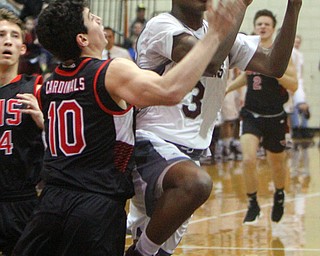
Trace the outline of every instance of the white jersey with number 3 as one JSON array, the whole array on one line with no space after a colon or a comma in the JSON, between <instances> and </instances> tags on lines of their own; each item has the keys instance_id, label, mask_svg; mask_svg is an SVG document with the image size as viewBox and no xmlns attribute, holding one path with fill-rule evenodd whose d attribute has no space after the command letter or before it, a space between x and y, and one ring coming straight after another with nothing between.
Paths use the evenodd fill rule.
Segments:
<instances>
[{"instance_id":1,"label":"white jersey with number 3","mask_svg":"<svg viewBox=\"0 0 320 256\"><path fill-rule=\"evenodd\" d=\"M239 34L236 39L229 56L218 71L215 76L211 77L203 76L193 90L185 96L183 100L177 105L173 106L154 106L142 109L137 116L137 128L141 134L144 131L151 132L163 139L184 146L197 149L205 149L210 145L215 120L223 102L227 81L229 67L237 67L243 71L246 67L257 49L259 42L259 37ZM185 33L192 35L199 39L203 37L207 31L208 25L206 21L203 21L203 26L196 31L192 30L168 13L163 13L150 20L140 36L137 45L138 56L137 61L138 65L142 68L156 71L160 74L164 74L176 64L172 60L172 55L173 37Z\"/></svg>"}]
</instances>

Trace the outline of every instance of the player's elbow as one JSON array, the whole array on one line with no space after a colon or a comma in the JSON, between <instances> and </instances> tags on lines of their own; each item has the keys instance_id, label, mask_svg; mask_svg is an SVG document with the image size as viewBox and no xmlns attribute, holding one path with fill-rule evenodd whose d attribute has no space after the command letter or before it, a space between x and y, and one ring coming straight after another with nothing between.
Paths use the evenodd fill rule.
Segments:
<instances>
[{"instance_id":1,"label":"player's elbow","mask_svg":"<svg viewBox=\"0 0 320 256\"><path fill-rule=\"evenodd\" d=\"M280 78L285 74L286 68L282 68L281 67L277 68L271 68L270 71L271 71L269 75L276 78Z\"/></svg>"},{"instance_id":2,"label":"player's elbow","mask_svg":"<svg viewBox=\"0 0 320 256\"><path fill-rule=\"evenodd\" d=\"M267 73L266 75L277 78L281 78L285 74L287 67L287 66L280 62L269 62L268 65L265 66L265 69Z\"/></svg>"},{"instance_id":3,"label":"player's elbow","mask_svg":"<svg viewBox=\"0 0 320 256\"><path fill-rule=\"evenodd\" d=\"M268 66L266 65L263 67L262 68L260 72L265 75L271 77L279 79L279 78L283 77L284 73L285 73L285 69L279 68L281 67L277 67L273 65Z\"/></svg>"}]
</instances>

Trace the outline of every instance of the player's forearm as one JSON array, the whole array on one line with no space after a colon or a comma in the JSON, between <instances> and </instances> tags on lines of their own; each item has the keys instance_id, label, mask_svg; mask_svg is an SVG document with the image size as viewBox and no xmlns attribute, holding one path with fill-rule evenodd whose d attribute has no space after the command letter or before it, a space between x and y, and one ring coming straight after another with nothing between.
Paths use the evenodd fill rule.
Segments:
<instances>
[{"instance_id":1,"label":"player's forearm","mask_svg":"<svg viewBox=\"0 0 320 256\"><path fill-rule=\"evenodd\" d=\"M238 12L236 16L236 20L235 25L231 27L228 34L219 46L216 52L213 56L208 67L207 68L205 72L205 75L211 76L215 74L220 68L222 64L230 52L235 40L238 33L247 9L247 5L244 4L242 0L237 0L239 3L239 7Z\"/></svg>"},{"instance_id":2,"label":"player's forearm","mask_svg":"<svg viewBox=\"0 0 320 256\"><path fill-rule=\"evenodd\" d=\"M295 38L296 31L299 12L301 7L302 1L300 0L288 0L288 4L284 20L281 29L276 38L270 53L270 65L269 65L272 70L273 74L277 77L281 77L284 73L287 67L291 54Z\"/></svg>"},{"instance_id":3,"label":"player's forearm","mask_svg":"<svg viewBox=\"0 0 320 256\"><path fill-rule=\"evenodd\" d=\"M298 86L298 82L296 76L291 74L285 74L280 78L278 79L279 83L285 88L288 90L292 91L290 92L295 92L297 90Z\"/></svg>"},{"instance_id":4,"label":"player's forearm","mask_svg":"<svg viewBox=\"0 0 320 256\"><path fill-rule=\"evenodd\" d=\"M231 82L228 86L226 90L226 94L234 90L238 89L247 84L246 74L244 73L243 73L239 75L236 79Z\"/></svg>"},{"instance_id":5,"label":"player's forearm","mask_svg":"<svg viewBox=\"0 0 320 256\"><path fill-rule=\"evenodd\" d=\"M38 112L33 114L32 117L39 129L44 130L44 120L43 115L41 111Z\"/></svg>"}]
</instances>

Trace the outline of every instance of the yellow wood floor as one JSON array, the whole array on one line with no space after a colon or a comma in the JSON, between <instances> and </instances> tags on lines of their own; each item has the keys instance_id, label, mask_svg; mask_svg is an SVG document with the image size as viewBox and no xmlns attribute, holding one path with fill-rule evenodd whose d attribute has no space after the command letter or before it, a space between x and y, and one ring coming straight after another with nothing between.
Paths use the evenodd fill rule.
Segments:
<instances>
[{"instance_id":1,"label":"yellow wood floor","mask_svg":"<svg viewBox=\"0 0 320 256\"><path fill-rule=\"evenodd\" d=\"M300 256L320 256L320 160L319 137L315 137L313 140L296 142L297 151L288 151L288 164L289 170L286 191L285 213L280 223L276 224L271 222L270 216L273 198L273 185L270 172L265 159L261 158L258 162L259 184L258 200L263 213L263 216L255 226L243 226L242 221L247 209L247 202L244 181L242 175L242 161L231 161L204 166L214 181L214 188L208 201L199 209L195 213L192 219L187 232L176 251L174 255L199 256L249 256L260 255L269 256L273 255ZM295 178L292 166L298 164L298 172ZM131 239L127 236L127 246L131 245Z\"/></svg>"}]
</instances>

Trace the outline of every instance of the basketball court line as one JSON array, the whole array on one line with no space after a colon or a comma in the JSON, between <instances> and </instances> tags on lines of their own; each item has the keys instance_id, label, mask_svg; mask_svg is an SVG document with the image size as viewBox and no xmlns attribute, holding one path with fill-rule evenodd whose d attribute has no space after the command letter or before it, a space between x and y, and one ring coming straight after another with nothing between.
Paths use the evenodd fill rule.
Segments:
<instances>
[{"instance_id":1,"label":"basketball court line","mask_svg":"<svg viewBox=\"0 0 320 256\"><path fill-rule=\"evenodd\" d=\"M253 251L280 251L293 252L297 251L302 252L320 252L320 248L318 249L298 248L270 248L266 247L264 248L240 247L229 247L209 246L198 246L184 245L182 246L178 246L178 248L186 250L234 250Z\"/></svg>"}]
</instances>

